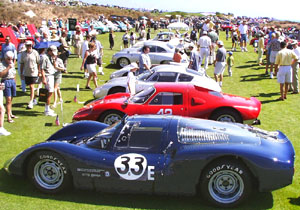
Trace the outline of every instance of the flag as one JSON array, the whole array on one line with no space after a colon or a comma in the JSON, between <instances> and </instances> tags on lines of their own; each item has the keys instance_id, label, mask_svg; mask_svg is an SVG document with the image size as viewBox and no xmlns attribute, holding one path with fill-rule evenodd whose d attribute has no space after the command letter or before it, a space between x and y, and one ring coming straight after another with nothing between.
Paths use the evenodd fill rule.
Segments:
<instances>
[{"instance_id":1,"label":"flag","mask_svg":"<svg viewBox=\"0 0 300 210\"><path fill-rule=\"evenodd\" d=\"M59 120L59 116L57 115L55 122L55 123L58 127L60 124Z\"/></svg>"}]
</instances>

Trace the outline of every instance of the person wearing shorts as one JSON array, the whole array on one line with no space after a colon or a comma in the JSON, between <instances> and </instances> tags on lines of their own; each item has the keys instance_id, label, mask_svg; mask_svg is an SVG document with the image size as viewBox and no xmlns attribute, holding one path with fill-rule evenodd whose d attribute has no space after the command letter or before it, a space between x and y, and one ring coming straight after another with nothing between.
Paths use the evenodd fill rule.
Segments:
<instances>
[{"instance_id":1,"label":"person wearing shorts","mask_svg":"<svg viewBox=\"0 0 300 210\"><path fill-rule=\"evenodd\" d=\"M242 24L241 23L238 29L240 33L240 44L241 50L243 53L243 51L247 52L248 51L246 47L247 41L248 27L245 20L244 20Z\"/></svg>"},{"instance_id":2,"label":"person wearing shorts","mask_svg":"<svg viewBox=\"0 0 300 210\"><path fill-rule=\"evenodd\" d=\"M5 87L5 88L3 91L3 93L6 99L7 120L9 123L13 123L14 122L13 118L17 118L16 116L12 114L12 100L16 95L16 86L15 79L16 71L13 60L14 58L14 53L10 51L7 51L4 56L4 60L0 63L0 71L2 71L7 68L9 68L9 69L8 73L4 76L2 78L1 83L4 83Z\"/></svg>"},{"instance_id":3,"label":"person wearing shorts","mask_svg":"<svg viewBox=\"0 0 300 210\"><path fill-rule=\"evenodd\" d=\"M58 51L56 46L52 45L47 50L47 55L43 57L40 68L41 68L42 77L42 81L48 91L47 98L45 106L45 110L44 114L47 116L56 116L56 113L50 107L50 102L52 95L54 91L54 76L56 69L55 61L55 57L57 56Z\"/></svg>"},{"instance_id":4,"label":"person wearing shorts","mask_svg":"<svg viewBox=\"0 0 300 210\"><path fill-rule=\"evenodd\" d=\"M97 58L96 46L94 42L90 42L88 45L88 49L89 48L85 53L81 67L81 71L82 69L83 71L85 62L86 62L86 66L89 74L86 85L86 89L91 89L89 85L92 78L96 88L97 86L98 88L97 81L97 71L96 67L97 63L96 64Z\"/></svg>"},{"instance_id":5,"label":"person wearing shorts","mask_svg":"<svg viewBox=\"0 0 300 210\"><path fill-rule=\"evenodd\" d=\"M3 90L5 87L3 83L1 83L0 86L0 136L7 136L11 134L11 133L4 128L4 121L5 109L3 105ZM8 68L3 69L3 71L0 71L0 78L5 76L8 73L9 69L14 65L10 64L8 67Z\"/></svg>"},{"instance_id":6,"label":"person wearing shorts","mask_svg":"<svg viewBox=\"0 0 300 210\"><path fill-rule=\"evenodd\" d=\"M283 42L280 43L281 49L277 54L275 62L275 73L277 73L277 80L280 85L280 92L281 96L277 99L283 101L283 100L287 99L287 94L289 85L292 83L292 65L296 62L297 62L299 58L297 56L294 51L290 50L286 48L287 44L287 43L283 41ZM279 66L279 71L278 69Z\"/></svg>"},{"instance_id":7,"label":"person wearing shorts","mask_svg":"<svg viewBox=\"0 0 300 210\"><path fill-rule=\"evenodd\" d=\"M218 41L217 44L219 48L216 55L216 60L214 62L215 69L214 70L214 76L217 83L219 78L219 86L222 87L223 75L224 69L225 71L226 61L226 50L222 41Z\"/></svg>"},{"instance_id":8,"label":"person wearing shorts","mask_svg":"<svg viewBox=\"0 0 300 210\"><path fill-rule=\"evenodd\" d=\"M270 63L270 78L272 79L274 74L273 73L273 68L277 54L281 49L280 45L279 36L280 38L280 33L278 32L272 34L272 38L270 42L268 43L267 48L270 49L269 59Z\"/></svg>"},{"instance_id":9,"label":"person wearing shorts","mask_svg":"<svg viewBox=\"0 0 300 210\"><path fill-rule=\"evenodd\" d=\"M32 48L32 42L28 40L28 41L25 42L26 49L27 50L22 52L21 56L20 67L21 79L25 79L25 84L30 87L30 100L27 107L28 109L32 109L34 104L36 104L35 95L35 91L34 93L35 88L34 85L35 85L38 78L39 71L40 57L38 52Z\"/></svg>"},{"instance_id":10,"label":"person wearing shorts","mask_svg":"<svg viewBox=\"0 0 300 210\"><path fill-rule=\"evenodd\" d=\"M57 98L59 98L59 102L57 103L62 103L63 101L60 89L60 87L59 87L62 81L62 72L66 72L66 69L62 59L61 59L56 56L55 57L55 63L56 71L54 75L54 101L53 106L55 109L57 102Z\"/></svg>"}]
</instances>

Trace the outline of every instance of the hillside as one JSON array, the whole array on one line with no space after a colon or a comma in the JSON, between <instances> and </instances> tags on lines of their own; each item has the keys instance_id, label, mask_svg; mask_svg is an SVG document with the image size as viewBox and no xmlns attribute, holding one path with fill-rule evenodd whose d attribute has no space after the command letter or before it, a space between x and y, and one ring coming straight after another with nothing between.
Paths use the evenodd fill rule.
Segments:
<instances>
[{"instance_id":1,"label":"hillside","mask_svg":"<svg viewBox=\"0 0 300 210\"><path fill-rule=\"evenodd\" d=\"M125 10L117 8L110 8L95 6L88 6L82 7L78 6L70 7L65 7L52 5L48 5L39 3L33 3L25 2L11 3L7 0L0 0L0 21L6 22L10 22L15 24L19 21L25 21L23 22L33 23L40 27L42 18L46 19L53 18L64 18L62 19L71 18L76 18L80 21L87 19L98 19L99 15L103 14L108 18L111 14L123 16L129 16L133 18L137 18L140 16L154 17L151 13L147 12L140 12L132 10ZM25 15L25 12L32 10L36 15L35 17L31 18ZM155 15L156 19L158 17Z\"/></svg>"}]
</instances>

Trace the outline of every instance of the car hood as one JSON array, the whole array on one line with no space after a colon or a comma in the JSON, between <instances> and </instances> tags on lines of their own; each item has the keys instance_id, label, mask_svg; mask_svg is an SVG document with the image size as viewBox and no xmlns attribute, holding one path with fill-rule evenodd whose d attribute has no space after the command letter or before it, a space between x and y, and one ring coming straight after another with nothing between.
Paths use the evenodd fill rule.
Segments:
<instances>
[{"instance_id":1,"label":"car hood","mask_svg":"<svg viewBox=\"0 0 300 210\"><path fill-rule=\"evenodd\" d=\"M84 106L82 109L88 109L92 107L101 105L102 104L111 103L124 104L124 102L130 98L130 94L128 93L115 93L117 94L113 94L105 96L103 99L98 99Z\"/></svg>"}]
</instances>

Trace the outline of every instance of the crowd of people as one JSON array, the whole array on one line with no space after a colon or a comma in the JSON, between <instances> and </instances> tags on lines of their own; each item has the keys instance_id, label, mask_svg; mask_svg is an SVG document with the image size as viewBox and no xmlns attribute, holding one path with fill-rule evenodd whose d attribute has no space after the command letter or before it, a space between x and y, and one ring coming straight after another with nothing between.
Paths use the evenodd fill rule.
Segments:
<instances>
[{"instance_id":1,"label":"crowd of people","mask_svg":"<svg viewBox=\"0 0 300 210\"><path fill-rule=\"evenodd\" d=\"M70 53L70 44L74 49L74 54L83 59L80 69L85 71L84 77L87 78L86 89L90 89L91 80L96 88L98 86L97 77L97 66L100 75L104 75L102 66L103 46L97 38L97 32L91 24L86 35L82 32L80 25L76 25L75 30L71 36L71 41L67 42L67 31L64 27L64 22L60 19L53 20L43 21L39 32L35 33L33 41L26 40L27 30L23 23L18 24L17 29L14 29L20 42L17 48L10 41L9 35L5 39L5 43L2 45L0 71L1 82L0 89L0 135L7 135L11 134L3 128L5 109L3 105L3 94L6 100L7 123L13 123L16 118L12 111L12 101L16 94L16 85L15 78L17 73L15 69L16 61L19 72L22 92L26 92L29 87L30 96L27 108L31 109L37 104L36 95L39 95L39 90L44 84L48 92L47 95L44 114L48 116L57 116L52 108L63 101L59 86L62 81L62 73L66 72L68 57ZM210 18L202 21L201 27L193 27L190 33L181 34L176 30L176 35L179 39L179 43L176 47L173 58L174 62L181 62L183 49L189 53L189 68L198 71L206 71L209 64L214 65L214 78L222 88L224 71L227 66L229 76L233 75L234 55L239 45L241 52L247 53L250 39L257 37L256 47L258 53L257 64L263 65L263 55L266 50L266 74L269 74L268 70L270 69L270 78L277 76L277 80L280 85L280 100L285 100L290 88L295 94L299 93L298 75L300 52L297 40L292 40L283 30L272 27L251 27L246 20L242 20L239 25L234 25L226 30L226 40L230 35L232 42L232 49L227 53L223 41L219 39L220 28L219 23L215 23ZM123 48L131 47L139 40L143 41L150 39L151 30L144 18L131 30L126 31L122 37ZM153 68L149 54L150 50L149 46L144 46L137 65L133 67L128 75L128 90L131 94L135 94L135 76ZM54 41L60 42L59 47L55 46L35 48L40 42ZM114 31L110 30L108 38L111 50L113 49L115 36ZM184 39L190 39L189 49L184 49ZM287 42L289 44L292 49L287 49ZM51 106L52 95L54 100ZM51 27L57 28L52 31ZM136 32L140 33L138 38Z\"/></svg>"}]
</instances>

